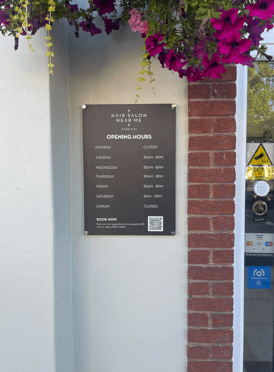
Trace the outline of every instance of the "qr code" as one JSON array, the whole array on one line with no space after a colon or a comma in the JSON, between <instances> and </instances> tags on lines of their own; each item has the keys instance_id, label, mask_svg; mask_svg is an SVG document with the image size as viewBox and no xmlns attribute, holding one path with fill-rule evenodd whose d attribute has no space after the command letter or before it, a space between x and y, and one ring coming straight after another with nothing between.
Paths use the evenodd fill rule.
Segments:
<instances>
[{"instance_id":1,"label":"qr code","mask_svg":"<svg viewBox=\"0 0 274 372\"><path fill-rule=\"evenodd\" d=\"M163 216L148 216L148 231L163 231Z\"/></svg>"}]
</instances>

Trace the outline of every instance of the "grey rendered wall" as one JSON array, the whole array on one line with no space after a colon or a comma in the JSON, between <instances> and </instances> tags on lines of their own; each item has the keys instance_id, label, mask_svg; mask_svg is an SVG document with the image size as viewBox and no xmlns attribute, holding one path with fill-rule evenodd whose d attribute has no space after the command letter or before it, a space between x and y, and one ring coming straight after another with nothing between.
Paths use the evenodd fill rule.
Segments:
<instances>
[{"instance_id":1,"label":"grey rendered wall","mask_svg":"<svg viewBox=\"0 0 274 372\"><path fill-rule=\"evenodd\" d=\"M0 192L1 214L0 244L1 252L0 268L1 286L1 311L0 364L3 371L28 371L50 372L73 371L72 306L69 171L69 125L67 28L56 25L52 34L55 53L55 76L50 78L47 67L45 30L40 30L32 41L34 53L29 52L27 41L21 38L18 52L13 50L13 39L1 37L1 89L0 94L1 104L0 173L1 171Z\"/></svg>"},{"instance_id":2,"label":"grey rendered wall","mask_svg":"<svg viewBox=\"0 0 274 372\"><path fill-rule=\"evenodd\" d=\"M54 252L54 297L55 305L54 314L55 336L55 352L56 372L70 372L74 371L73 337L72 310L72 279L71 272L72 268L71 261L70 204L70 181L69 126L69 74L68 51L68 39L67 24L65 21L60 24L54 24L52 35L54 56L54 75L50 77L50 103L51 125L52 184L53 196Z\"/></svg>"}]
</instances>

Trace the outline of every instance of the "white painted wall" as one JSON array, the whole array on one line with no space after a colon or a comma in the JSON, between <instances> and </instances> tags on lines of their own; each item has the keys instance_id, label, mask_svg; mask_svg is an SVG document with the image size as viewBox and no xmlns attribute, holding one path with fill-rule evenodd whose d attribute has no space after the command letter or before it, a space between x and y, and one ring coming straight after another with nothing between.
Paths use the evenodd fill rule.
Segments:
<instances>
[{"instance_id":1,"label":"white painted wall","mask_svg":"<svg viewBox=\"0 0 274 372\"><path fill-rule=\"evenodd\" d=\"M234 276L234 313L233 328L234 332L233 353L233 371L238 372L243 372L243 352L244 318L244 248L245 240L244 242L245 215L243 212L245 209L245 183L246 161L246 123L247 91L247 67L238 65L237 68L237 78L236 119L236 187L235 204L237 206L235 213L235 245Z\"/></svg>"},{"instance_id":2,"label":"white painted wall","mask_svg":"<svg viewBox=\"0 0 274 372\"><path fill-rule=\"evenodd\" d=\"M177 195L176 236L84 236L82 134L82 104L125 104L134 103L136 92L138 73L141 69L143 40L139 33L132 33L129 28L125 27L109 36L103 34L92 37L86 33L81 33L79 39L75 38L73 28L69 29L70 109L71 212L73 252L73 308L75 363L75 372L182 372L186 371L187 259L187 242L186 238L187 224L187 160L187 85L177 75L162 69L156 60L153 64L156 93L155 97L148 82L141 91L139 103L177 103Z\"/></svg>"},{"instance_id":3,"label":"white painted wall","mask_svg":"<svg viewBox=\"0 0 274 372\"><path fill-rule=\"evenodd\" d=\"M0 369L4 372L50 372L54 371L54 282L53 278L54 266L54 238L52 188L50 112L49 97L49 77L45 55L46 51L44 34L42 30L32 42L35 51L32 55L28 48L27 41L23 40L17 52L13 51L13 39L1 36L0 44L1 54L0 94L1 110L0 163L0 203L1 207L0 220L0 290L1 294L0 327Z\"/></svg>"}]
</instances>

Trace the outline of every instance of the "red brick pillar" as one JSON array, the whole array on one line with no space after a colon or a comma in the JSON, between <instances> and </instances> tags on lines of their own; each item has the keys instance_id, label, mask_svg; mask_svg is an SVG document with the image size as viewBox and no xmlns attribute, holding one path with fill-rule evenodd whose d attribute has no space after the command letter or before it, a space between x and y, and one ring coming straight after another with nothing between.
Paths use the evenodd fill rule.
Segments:
<instances>
[{"instance_id":1,"label":"red brick pillar","mask_svg":"<svg viewBox=\"0 0 274 372\"><path fill-rule=\"evenodd\" d=\"M232 372L233 312L233 285L234 229L235 159L235 126L236 66L226 66L226 72L222 78L215 80L207 78L202 82L189 83L189 135L188 220L188 327L188 372Z\"/></svg>"}]
</instances>

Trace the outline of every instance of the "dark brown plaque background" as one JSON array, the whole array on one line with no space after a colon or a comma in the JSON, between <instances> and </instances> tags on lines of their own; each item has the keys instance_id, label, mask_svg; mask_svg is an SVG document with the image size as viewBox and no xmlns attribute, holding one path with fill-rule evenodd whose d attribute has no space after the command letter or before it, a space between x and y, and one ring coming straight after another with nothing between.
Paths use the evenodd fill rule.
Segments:
<instances>
[{"instance_id":1,"label":"dark brown plaque background","mask_svg":"<svg viewBox=\"0 0 274 372\"><path fill-rule=\"evenodd\" d=\"M130 105L87 105L83 112L84 183L85 231L92 235L173 235L175 231L175 148L176 108L172 109L172 104L134 104ZM150 224L147 217L164 217L150 219ZM124 135L124 139L117 138Z\"/></svg>"}]
</instances>

